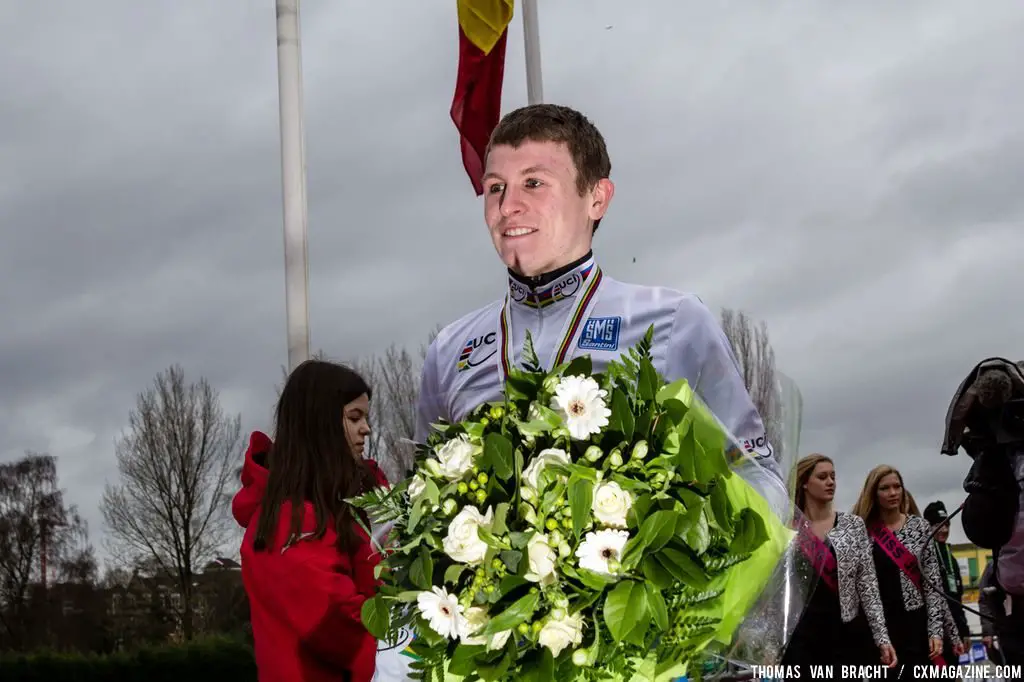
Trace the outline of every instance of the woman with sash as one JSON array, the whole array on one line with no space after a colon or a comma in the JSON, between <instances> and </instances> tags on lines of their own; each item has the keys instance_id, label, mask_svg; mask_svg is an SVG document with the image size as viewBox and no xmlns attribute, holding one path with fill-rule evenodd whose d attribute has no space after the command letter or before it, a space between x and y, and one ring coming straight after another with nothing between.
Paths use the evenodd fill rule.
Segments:
<instances>
[{"instance_id":1,"label":"woman with sash","mask_svg":"<svg viewBox=\"0 0 1024 682\"><path fill-rule=\"evenodd\" d=\"M831 459L821 454L811 454L797 463L795 502L803 517L796 523L798 556L810 565L818 578L813 592L788 645L782 661L783 665L799 665L805 672L809 665L853 665L882 663L891 666L896 664L896 653L890 643L874 568L869 549L870 544L864 522L857 516L837 511L833 507L835 488L835 469Z\"/></svg>"},{"instance_id":2,"label":"woman with sash","mask_svg":"<svg viewBox=\"0 0 1024 682\"><path fill-rule=\"evenodd\" d=\"M880 591L885 607L886 624L900 663L908 666L906 670L912 672L915 665L930 665L941 659L943 627L943 597L934 586L941 586L938 561L932 540L930 524L921 516L913 499L905 489L901 474L891 466L883 465L875 468L868 475L853 513L863 519L872 540L872 553Z\"/></svg>"}]
</instances>

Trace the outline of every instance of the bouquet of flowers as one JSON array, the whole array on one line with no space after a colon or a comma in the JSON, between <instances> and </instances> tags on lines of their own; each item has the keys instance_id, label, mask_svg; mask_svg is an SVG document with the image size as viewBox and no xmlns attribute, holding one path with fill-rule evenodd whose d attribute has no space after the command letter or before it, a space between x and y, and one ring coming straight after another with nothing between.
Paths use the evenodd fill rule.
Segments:
<instances>
[{"instance_id":1,"label":"bouquet of flowers","mask_svg":"<svg viewBox=\"0 0 1024 682\"><path fill-rule=\"evenodd\" d=\"M382 589L363 608L364 625L379 639L389 639L401 627L411 627L416 635L414 672L423 680L669 680L694 671L692 664L713 646L726 647L771 577L792 536L758 493L730 469L729 457L737 452L721 426L683 380L666 386L651 362L652 328L642 342L597 374L587 356L543 372L528 337L521 368L508 373L504 402L481 405L462 423L440 424L418 451L415 476L389 490L378 489L350 501L376 523L392 524L380 571Z\"/></svg>"}]
</instances>

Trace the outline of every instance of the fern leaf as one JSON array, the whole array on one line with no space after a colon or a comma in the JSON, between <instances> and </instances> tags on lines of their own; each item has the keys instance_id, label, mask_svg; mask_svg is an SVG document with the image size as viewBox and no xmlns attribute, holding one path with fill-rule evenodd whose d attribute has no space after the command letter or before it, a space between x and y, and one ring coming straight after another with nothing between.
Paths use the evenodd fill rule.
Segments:
<instances>
[{"instance_id":1,"label":"fern leaf","mask_svg":"<svg viewBox=\"0 0 1024 682\"><path fill-rule=\"evenodd\" d=\"M540 362L535 350L532 335L528 329L526 333L522 357L524 369L532 373L536 373L541 372Z\"/></svg>"}]
</instances>

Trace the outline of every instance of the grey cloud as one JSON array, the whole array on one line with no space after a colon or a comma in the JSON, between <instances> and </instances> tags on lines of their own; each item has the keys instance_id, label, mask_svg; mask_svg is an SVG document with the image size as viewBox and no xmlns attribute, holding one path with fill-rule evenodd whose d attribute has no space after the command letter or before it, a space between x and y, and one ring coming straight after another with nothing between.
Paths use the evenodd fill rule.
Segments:
<instances>
[{"instance_id":1,"label":"grey cloud","mask_svg":"<svg viewBox=\"0 0 1024 682\"><path fill-rule=\"evenodd\" d=\"M541 19L545 95L583 109L600 125L611 147L617 196L594 245L607 270L617 278L694 290L712 307L743 307L769 323L781 367L798 382L805 400L803 451L825 450L839 461L842 505L849 505L869 467L886 460L902 468L918 500L956 495L966 463L935 454L946 403L961 376L983 355L1014 353L1024 327L1003 312L1024 281L1011 255L1021 250L1021 203L1013 181L1022 174L1024 105L1014 65L1024 14L1018 2L863 4L841 7L795 3L722 7L700 2L625 4L601 0L543 7ZM6 324L0 338L0 457L11 458L30 447L61 455L61 477L99 534L98 500L103 481L114 475L113 443L139 391L173 361L193 377L207 375L248 427L267 427L285 350L276 62L273 7L250 3L137 3L107 0L98 4L56 2L0 7L0 23L17 26L0 50L0 84L9 103L0 115L0 300ZM455 18L449 6L408 2L303 6L310 229L310 312L312 345L346 360L397 343L418 346L430 329L500 295L503 277L459 157L457 134L448 117L456 66ZM504 109L526 103L521 28L517 18L509 39Z\"/></svg>"}]
</instances>

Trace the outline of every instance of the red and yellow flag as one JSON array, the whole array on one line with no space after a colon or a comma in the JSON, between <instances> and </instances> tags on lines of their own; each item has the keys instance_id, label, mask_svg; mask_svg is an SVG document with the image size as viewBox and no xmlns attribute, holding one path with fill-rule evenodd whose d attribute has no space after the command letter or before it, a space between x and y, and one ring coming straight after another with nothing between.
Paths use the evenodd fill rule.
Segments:
<instances>
[{"instance_id":1,"label":"red and yellow flag","mask_svg":"<svg viewBox=\"0 0 1024 682\"><path fill-rule=\"evenodd\" d=\"M513 0L457 0L459 32L459 60L455 93L451 109L451 117L460 134L463 162L478 197L483 193L481 180L484 170L484 156L490 136L500 119L502 89L508 24L513 16Z\"/></svg>"}]
</instances>

